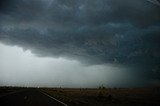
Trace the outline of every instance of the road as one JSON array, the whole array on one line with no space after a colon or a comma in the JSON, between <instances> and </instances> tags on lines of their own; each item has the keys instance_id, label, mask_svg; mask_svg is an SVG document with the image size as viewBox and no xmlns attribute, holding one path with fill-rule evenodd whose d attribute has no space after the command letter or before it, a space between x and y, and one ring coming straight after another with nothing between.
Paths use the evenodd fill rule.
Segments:
<instances>
[{"instance_id":1,"label":"road","mask_svg":"<svg viewBox=\"0 0 160 106\"><path fill-rule=\"evenodd\" d=\"M48 95L48 96L44 93L36 89L28 89L18 92L13 93L8 95L6 95L2 97L0 97L0 106L65 106L65 104L61 103L59 103L61 102L53 98Z\"/></svg>"}]
</instances>

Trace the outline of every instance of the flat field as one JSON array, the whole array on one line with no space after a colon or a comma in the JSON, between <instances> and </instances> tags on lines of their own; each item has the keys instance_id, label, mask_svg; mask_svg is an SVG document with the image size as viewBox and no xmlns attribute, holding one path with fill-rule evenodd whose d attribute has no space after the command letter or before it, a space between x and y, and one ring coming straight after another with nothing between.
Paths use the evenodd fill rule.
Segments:
<instances>
[{"instance_id":1,"label":"flat field","mask_svg":"<svg viewBox=\"0 0 160 106\"><path fill-rule=\"evenodd\" d=\"M46 93L51 96L57 99L62 102L63 102L69 106L160 106L160 87L148 88L32 88L14 87L0 87L0 99L3 99L4 96L2 95L9 94L8 98L9 97L12 95L12 92L18 92L16 94L20 95L21 94L25 94L23 92L26 92L27 92L33 89L34 89L34 92L30 93L29 93L27 97L32 97L32 93L33 94L38 91ZM24 91L22 92L20 92L18 91ZM16 99L19 101L21 101L17 99L19 98Z\"/></svg>"},{"instance_id":2,"label":"flat field","mask_svg":"<svg viewBox=\"0 0 160 106\"><path fill-rule=\"evenodd\" d=\"M83 88L79 89L69 88L47 88L41 89L45 92L53 97L57 98L57 99L62 101L70 106L160 106L160 88L158 87L156 88L106 88L96 89Z\"/></svg>"},{"instance_id":3,"label":"flat field","mask_svg":"<svg viewBox=\"0 0 160 106\"><path fill-rule=\"evenodd\" d=\"M0 87L0 96L13 92L23 89L25 88L17 87Z\"/></svg>"}]
</instances>

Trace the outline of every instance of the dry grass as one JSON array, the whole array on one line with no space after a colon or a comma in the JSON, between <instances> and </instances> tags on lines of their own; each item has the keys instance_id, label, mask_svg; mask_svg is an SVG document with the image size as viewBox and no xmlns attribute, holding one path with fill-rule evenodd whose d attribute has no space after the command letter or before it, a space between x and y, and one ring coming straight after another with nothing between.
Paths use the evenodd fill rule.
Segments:
<instances>
[{"instance_id":1,"label":"dry grass","mask_svg":"<svg viewBox=\"0 0 160 106\"><path fill-rule=\"evenodd\" d=\"M39 89L43 91L54 97L62 101L70 106L160 106L160 88L156 87L158 88L120 88L102 88L92 89L80 88L82 89L74 88L41 88ZM8 87L0 87L0 96L6 93L12 92L23 89L28 89L30 88L26 88Z\"/></svg>"},{"instance_id":2,"label":"dry grass","mask_svg":"<svg viewBox=\"0 0 160 106\"><path fill-rule=\"evenodd\" d=\"M64 88L44 88L43 91L56 98L62 101L70 106L109 106L138 106L142 105L145 106L149 106L151 105L156 106L160 105L160 88L143 88L125 89L113 89L115 88L109 89L110 88L106 89L82 89Z\"/></svg>"},{"instance_id":3,"label":"dry grass","mask_svg":"<svg viewBox=\"0 0 160 106\"><path fill-rule=\"evenodd\" d=\"M17 87L0 87L0 96L8 93L16 91L21 89L23 88Z\"/></svg>"}]
</instances>

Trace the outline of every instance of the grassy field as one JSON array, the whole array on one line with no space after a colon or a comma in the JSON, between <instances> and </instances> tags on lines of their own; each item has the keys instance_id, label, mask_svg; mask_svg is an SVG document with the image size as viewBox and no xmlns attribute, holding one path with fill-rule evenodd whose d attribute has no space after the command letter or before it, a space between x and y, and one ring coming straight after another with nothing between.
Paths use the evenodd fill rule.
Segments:
<instances>
[{"instance_id":1,"label":"grassy field","mask_svg":"<svg viewBox=\"0 0 160 106\"><path fill-rule=\"evenodd\" d=\"M160 106L160 87L154 88L105 88L101 87L101 88L78 88L37 88L35 89L40 90L65 103L69 105L70 106ZM14 87L0 87L0 96L8 93L17 91L19 90L28 89L30 88Z\"/></svg>"},{"instance_id":2,"label":"grassy field","mask_svg":"<svg viewBox=\"0 0 160 106\"><path fill-rule=\"evenodd\" d=\"M88 89L82 89L64 88L44 88L43 91L52 96L62 101L70 106L160 106L160 88L121 88L114 88Z\"/></svg>"},{"instance_id":3,"label":"grassy field","mask_svg":"<svg viewBox=\"0 0 160 106\"><path fill-rule=\"evenodd\" d=\"M8 93L14 92L25 88L19 87L0 87L0 96L1 96Z\"/></svg>"}]
</instances>

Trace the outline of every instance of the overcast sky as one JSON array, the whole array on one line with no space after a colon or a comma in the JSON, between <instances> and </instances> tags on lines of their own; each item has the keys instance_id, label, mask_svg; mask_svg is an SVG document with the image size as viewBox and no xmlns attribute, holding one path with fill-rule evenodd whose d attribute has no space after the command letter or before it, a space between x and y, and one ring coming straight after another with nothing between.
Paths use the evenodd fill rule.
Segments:
<instances>
[{"instance_id":1,"label":"overcast sky","mask_svg":"<svg viewBox=\"0 0 160 106\"><path fill-rule=\"evenodd\" d=\"M157 86L160 82L160 7L159 0L1 0L0 3L0 85L28 86L71 87L96 87L103 84L103 85L111 87L148 86Z\"/></svg>"}]
</instances>

